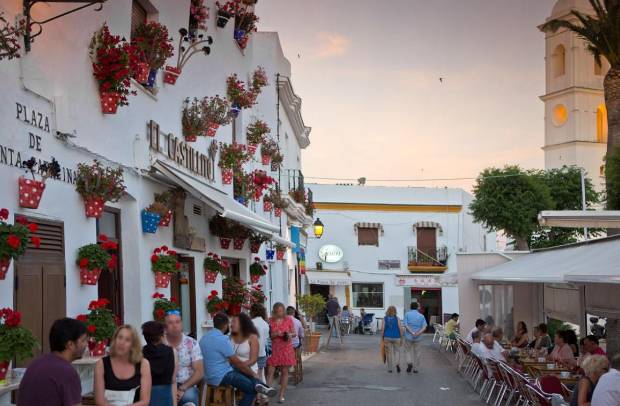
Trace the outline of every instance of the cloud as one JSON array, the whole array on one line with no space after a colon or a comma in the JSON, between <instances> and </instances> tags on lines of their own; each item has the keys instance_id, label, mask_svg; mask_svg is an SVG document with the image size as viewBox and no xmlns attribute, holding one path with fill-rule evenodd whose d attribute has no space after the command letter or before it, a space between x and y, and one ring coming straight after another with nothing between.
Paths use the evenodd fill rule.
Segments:
<instances>
[{"instance_id":1,"label":"cloud","mask_svg":"<svg viewBox=\"0 0 620 406\"><path fill-rule=\"evenodd\" d=\"M322 31L318 33L316 38L319 43L315 49L314 54L315 57L322 59L343 55L349 50L350 40L346 37L338 33Z\"/></svg>"}]
</instances>

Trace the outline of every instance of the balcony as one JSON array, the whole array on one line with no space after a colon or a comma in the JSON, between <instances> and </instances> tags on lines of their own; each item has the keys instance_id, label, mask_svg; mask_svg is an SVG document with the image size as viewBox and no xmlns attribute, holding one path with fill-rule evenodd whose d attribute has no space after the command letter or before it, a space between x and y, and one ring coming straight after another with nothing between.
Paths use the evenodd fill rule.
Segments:
<instances>
[{"instance_id":1,"label":"balcony","mask_svg":"<svg viewBox=\"0 0 620 406\"><path fill-rule=\"evenodd\" d=\"M408 247L408 270L412 273L442 273L447 270L447 264L448 254L446 245L441 247L431 248L426 248Z\"/></svg>"},{"instance_id":2,"label":"balcony","mask_svg":"<svg viewBox=\"0 0 620 406\"><path fill-rule=\"evenodd\" d=\"M289 205L284 209L289 216L305 225L311 225L314 211L312 190L305 188L303 173L299 170L288 169L290 170L282 170L280 176L281 196Z\"/></svg>"}]
</instances>

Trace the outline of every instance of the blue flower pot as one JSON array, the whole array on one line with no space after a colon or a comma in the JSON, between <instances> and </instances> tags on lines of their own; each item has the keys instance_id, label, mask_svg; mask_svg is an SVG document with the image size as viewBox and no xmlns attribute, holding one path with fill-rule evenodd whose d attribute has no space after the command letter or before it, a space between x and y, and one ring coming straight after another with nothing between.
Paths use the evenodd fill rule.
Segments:
<instances>
[{"instance_id":1,"label":"blue flower pot","mask_svg":"<svg viewBox=\"0 0 620 406\"><path fill-rule=\"evenodd\" d=\"M156 233L161 217L159 214L149 212L145 210L142 210L141 214L142 228L144 233Z\"/></svg>"},{"instance_id":2,"label":"blue flower pot","mask_svg":"<svg viewBox=\"0 0 620 406\"><path fill-rule=\"evenodd\" d=\"M151 69L149 72L148 79L145 85L147 87L153 87L155 83L157 75L157 70L155 69Z\"/></svg>"},{"instance_id":3,"label":"blue flower pot","mask_svg":"<svg viewBox=\"0 0 620 406\"><path fill-rule=\"evenodd\" d=\"M269 262L269 260L273 261L274 259L275 254L275 250L271 249L266 249L266 258Z\"/></svg>"},{"instance_id":4,"label":"blue flower pot","mask_svg":"<svg viewBox=\"0 0 620 406\"><path fill-rule=\"evenodd\" d=\"M236 118L237 118L241 110L240 106L236 103L233 103L230 109L229 113L231 117Z\"/></svg>"},{"instance_id":5,"label":"blue flower pot","mask_svg":"<svg viewBox=\"0 0 620 406\"><path fill-rule=\"evenodd\" d=\"M245 35L245 30L234 30L234 39L238 41L241 41Z\"/></svg>"},{"instance_id":6,"label":"blue flower pot","mask_svg":"<svg viewBox=\"0 0 620 406\"><path fill-rule=\"evenodd\" d=\"M245 205L245 201L244 197L238 196L240 197L235 197L235 200L240 203L240 204Z\"/></svg>"}]
</instances>

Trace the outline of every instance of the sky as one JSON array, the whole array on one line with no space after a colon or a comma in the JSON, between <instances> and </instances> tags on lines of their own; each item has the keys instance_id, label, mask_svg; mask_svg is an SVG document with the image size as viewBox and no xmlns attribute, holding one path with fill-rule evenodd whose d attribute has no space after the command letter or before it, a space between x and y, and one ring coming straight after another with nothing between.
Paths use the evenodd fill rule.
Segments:
<instances>
[{"instance_id":1,"label":"sky","mask_svg":"<svg viewBox=\"0 0 620 406\"><path fill-rule=\"evenodd\" d=\"M537 28L550 14L555 0L260 0L257 5L260 31L278 31L285 54L292 64L292 81L295 91L302 99L302 114L306 125L311 127L311 144L303 154L303 172L309 182L337 183L315 178L424 179L475 177L486 167L516 163L527 168L543 168L544 107L538 96L544 95L544 36ZM368 182L369 185L440 186L471 188L473 180L453 181L393 182Z\"/></svg>"}]
</instances>

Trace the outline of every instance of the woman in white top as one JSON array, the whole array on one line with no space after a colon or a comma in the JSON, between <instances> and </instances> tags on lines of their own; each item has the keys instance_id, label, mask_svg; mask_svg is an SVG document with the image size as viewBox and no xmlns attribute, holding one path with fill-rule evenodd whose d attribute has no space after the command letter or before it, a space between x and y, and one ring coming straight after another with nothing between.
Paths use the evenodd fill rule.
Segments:
<instances>
[{"instance_id":1,"label":"woman in white top","mask_svg":"<svg viewBox=\"0 0 620 406\"><path fill-rule=\"evenodd\" d=\"M259 370L258 373L261 380L265 381L265 377L264 373L266 368L267 358L266 350L269 338L269 334L270 330L269 325L266 320L267 316L265 307L261 304L257 303L251 307L250 313L252 321L258 332L259 349L257 365Z\"/></svg>"},{"instance_id":2,"label":"woman in white top","mask_svg":"<svg viewBox=\"0 0 620 406\"><path fill-rule=\"evenodd\" d=\"M231 326L231 340L236 356L255 372L258 372L258 367L257 363L259 350L258 332L251 319L247 314L242 313L233 318Z\"/></svg>"}]
</instances>

